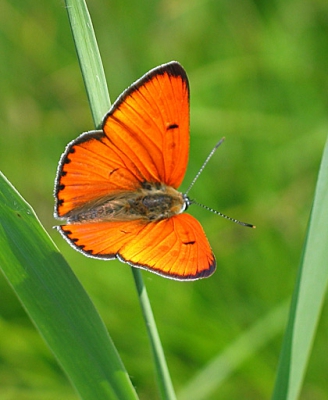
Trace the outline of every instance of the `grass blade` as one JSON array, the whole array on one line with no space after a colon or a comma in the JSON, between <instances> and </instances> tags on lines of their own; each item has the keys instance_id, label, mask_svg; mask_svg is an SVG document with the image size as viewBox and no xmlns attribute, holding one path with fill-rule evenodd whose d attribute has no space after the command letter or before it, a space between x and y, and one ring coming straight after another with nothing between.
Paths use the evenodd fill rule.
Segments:
<instances>
[{"instance_id":1,"label":"grass blade","mask_svg":"<svg viewBox=\"0 0 328 400\"><path fill-rule=\"evenodd\" d=\"M153 314L146 289L142 279L141 270L132 267L132 271L138 292L139 299L149 338L153 355L158 383L160 392L163 399L171 400L175 400L176 398L163 350Z\"/></svg>"},{"instance_id":2,"label":"grass blade","mask_svg":"<svg viewBox=\"0 0 328 400\"><path fill-rule=\"evenodd\" d=\"M95 126L98 127L111 104L104 71L91 19L86 5L83 0L66 0L67 11L80 65L93 118Z\"/></svg>"},{"instance_id":3,"label":"grass blade","mask_svg":"<svg viewBox=\"0 0 328 400\"><path fill-rule=\"evenodd\" d=\"M284 339L277 375L275 387L272 399L276 400L281 399L294 400L298 398L301 388L322 307L328 282L328 270L327 266L328 252L328 140L324 152L319 173L313 206L310 218L307 235L291 305L289 320Z\"/></svg>"},{"instance_id":4,"label":"grass blade","mask_svg":"<svg viewBox=\"0 0 328 400\"><path fill-rule=\"evenodd\" d=\"M101 119L109 107L109 97L99 50L97 44L92 24L85 1L80 1L66 0L67 7L75 44L91 108L96 127L100 124ZM136 286L138 291L139 299L146 325L155 364L155 368L160 392L163 399L171 400L175 399L173 387L166 362L150 304L147 292L143 283L141 271L131 267ZM99 84L103 85L102 90L99 90Z\"/></svg>"},{"instance_id":5,"label":"grass blade","mask_svg":"<svg viewBox=\"0 0 328 400\"><path fill-rule=\"evenodd\" d=\"M105 327L91 301L79 282L39 222L31 208L2 175L0 175L0 219L1 223L0 238L0 267L22 303L24 307L45 340L56 356L81 397L88 400L109 399L137 399L136 394L122 363Z\"/></svg>"}]
</instances>

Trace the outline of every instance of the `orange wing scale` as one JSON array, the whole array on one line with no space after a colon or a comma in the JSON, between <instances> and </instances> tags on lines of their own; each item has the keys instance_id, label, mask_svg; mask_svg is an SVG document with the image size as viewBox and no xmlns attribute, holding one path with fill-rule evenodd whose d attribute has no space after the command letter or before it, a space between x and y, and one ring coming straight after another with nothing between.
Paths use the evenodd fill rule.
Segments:
<instances>
[{"instance_id":1,"label":"orange wing scale","mask_svg":"<svg viewBox=\"0 0 328 400\"><path fill-rule=\"evenodd\" d=\"M107 259L117 258L134 266L140 267L176 280L192 280L211 275L215 269L215 259L200 223L193 217L187 214L181 214L171 218L162 220L158 222L144 223L139 221L92 223L65 225L59 228L63 236L74 244L75 248L91 257Z\"/></svg>"}]
</instances>

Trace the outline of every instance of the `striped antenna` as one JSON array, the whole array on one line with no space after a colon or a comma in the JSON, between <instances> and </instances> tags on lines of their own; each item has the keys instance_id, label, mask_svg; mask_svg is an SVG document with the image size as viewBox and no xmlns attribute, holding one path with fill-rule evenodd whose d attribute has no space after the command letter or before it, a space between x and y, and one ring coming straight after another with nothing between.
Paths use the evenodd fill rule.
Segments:
<instances>
[{"instance_id":1,"label":"striped antenna","mask_svg":"<svg viewBox=\"0 0 328 400\"><path fill-rule=\"evenodd\" d=\"M185 193L186 196L193 186L200 175L211 158L217 149L223 142L225 139L225 137L223 137L214 147L208 156L198 172Z\"/></svg>"},{"instance_id":2,"label":"striped antenna","mask_svg":"<svg viewBox=\"0 0 328 400\"><path fill-rule=\"evenodd\" d=\"M196 200L190 200L188 197L186 200L188 206L194 204L203 208L209 211L226 219L243 226L252 228L256 228L256 226L252 224L246 223L230 217L220 212L202 204L195 201Z\"/></svg>"},{"instance_id":3,"label":"striped antenna","mask_svg":"<svg viewBox=\"0 0 328 400\"><path fill-rule=\"evenodd\" d=\"M184 195L184 198L187 208L191 205L194 204L199 206L213 213L233 222L243 226L252 228L256 228L256 226L252 224L246 223L230 217L220 212L202 204L190 199L187 195L204 169L207 164L217 149L223 142L226 139L223 137L214 147L208 156L198 172L188 188Z\"/></svg>"}]
</instances>

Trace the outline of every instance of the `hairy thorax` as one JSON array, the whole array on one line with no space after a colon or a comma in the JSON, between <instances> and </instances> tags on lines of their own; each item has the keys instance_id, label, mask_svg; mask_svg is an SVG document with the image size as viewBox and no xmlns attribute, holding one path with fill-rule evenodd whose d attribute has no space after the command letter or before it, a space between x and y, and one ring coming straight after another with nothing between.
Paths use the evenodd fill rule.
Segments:
<instances>
[{"instance_id":1,"label":"hairy thorax","mask_svg":"<svg viewBox=\"0 0 328 400\"><path fill-rule=\"evenodd\" d=\"M73 214L67 216L70 223L117 221L139 220L154 221L168 218L181 213L186 209L187 204L183 194L179 192L174 188L161 183L154 183L144 182L140 188L134 191L121 192L114 194L109 197L98 199L89 203L77 210L75 209Z\"/></svg>"}]
</instances>

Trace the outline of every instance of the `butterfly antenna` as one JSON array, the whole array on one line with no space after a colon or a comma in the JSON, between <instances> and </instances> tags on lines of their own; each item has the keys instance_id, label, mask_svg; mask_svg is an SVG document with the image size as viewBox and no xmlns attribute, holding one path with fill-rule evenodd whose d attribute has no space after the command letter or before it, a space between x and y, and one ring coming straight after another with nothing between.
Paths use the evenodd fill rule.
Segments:
<instances>
[{"instance_id":1,"label":"butterfly antenna","mask_svg":"<svg viewBox=\"0 0 328 400\"><path fill-rule=\"evenodd\" d=\"M208 156L198 172L188 188L184 195L184 198L186 202L187 207L188 207L193 204L197 205L213 213L233 222L243 226L252 228L256 228L256 226L252 224L246 223L230 217L220 212L202 204L194 200L191 200L187 195L204 169L207 164L217 149L223 142L226 138L224 136L214 147Z\"/></svg>"},{"instance_id":2,"label":"butterfly antenna","mask_svg":"<svg viewBox=\"0 0 328 400\"><path fill-rule=\"evenodd\" d=\"M199 206L209 211L226 219L243 226L252 228L256 228L256 226L252 224L246 223L230 217L220 212L202 204L197 202L194 200L192 200L188 199L188 206L192 204L198 205Z\"/></svg>"},{"instance_id":3,"label":"butterfly antenna","mask_svg":"<svg viewBox=\"0 0 328 400\"><path fill-rule=\"evenodd\" d=\"M225 139L225 137L223 137L214 147L208 156L198 172L185 193L186 196L191 189L200 175L211 158L217 149L223 142Z\"/></svg>"}]
</instances>

